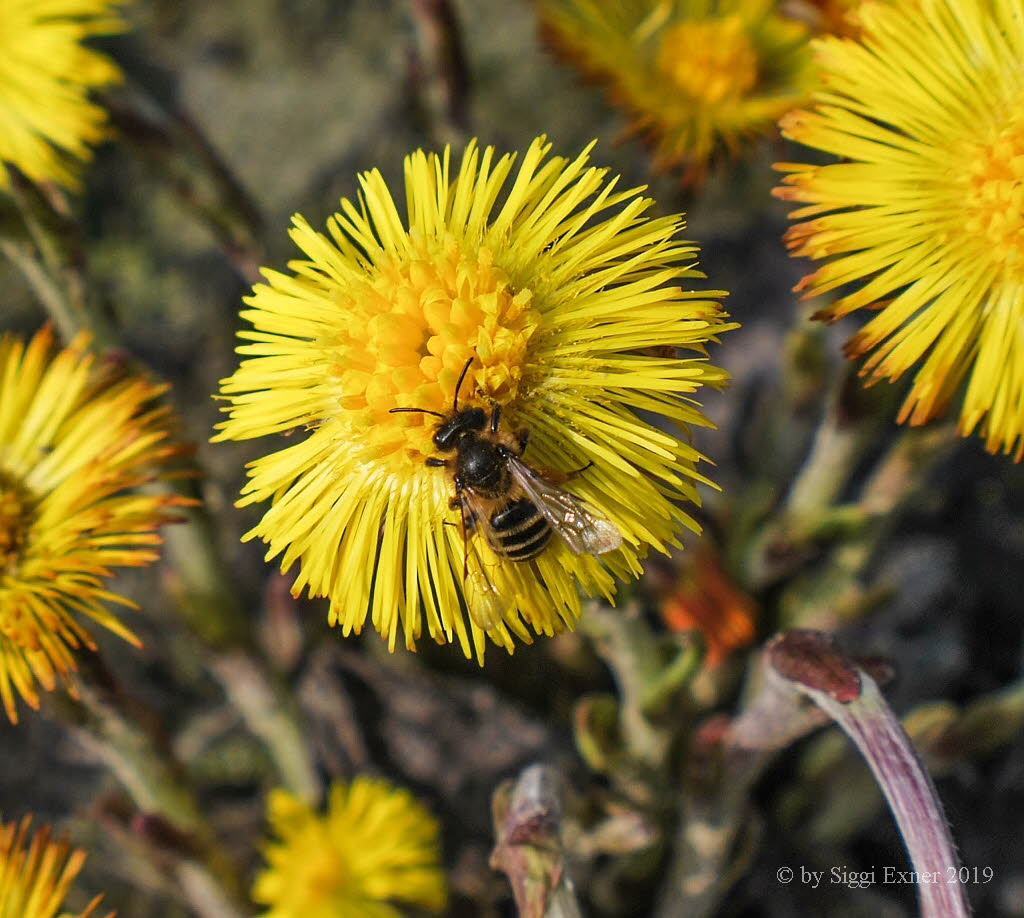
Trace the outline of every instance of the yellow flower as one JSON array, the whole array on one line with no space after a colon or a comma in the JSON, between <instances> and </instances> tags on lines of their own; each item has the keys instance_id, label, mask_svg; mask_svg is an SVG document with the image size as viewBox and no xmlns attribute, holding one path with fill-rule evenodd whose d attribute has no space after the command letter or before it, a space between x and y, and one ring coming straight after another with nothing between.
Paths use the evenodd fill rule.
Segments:
<instances>
[{"instance_id":1,"label":"yellow flower","mask_svg":"<svg viewBox=\"0 0 1024 918\"><path fill-rule=\"evenodd\" d=\"M38 707L37 682L52 691L57 678L75 670L74 649L94 644L83 620L92 620L137 645L137 640L105 603L135 604L105 589L111 566L140 566L155 560L159 536L154 532L180 498L131 494L127 490L150 479L149 466L175 453L178 448L168 443L169 410L151 403L162 389L90 354L82 337L51 358L52 334L45 328L26 345L12 335L0 339L0 695L9 718L16 722L15 691L32 707Z\"/></svg>"},{"instance_id":2,"label":"yellow flower","mask_svg":"<svg viewBox=\"0 0 1024 918\"><path fill-rule=\"evenodd\" d=\"M447 898L446 881L440 866L439 828L436 820L408 791L393 787L385 781L361 776L346 784L334 783L330 789L327 813L318 816L309 805L283 790L271 791L268 802L269 823L279 841L268 841L263 849L270 866L256 877L253 894L255 901L270 907L263 918L399 918L402 913L390 903L404 904L438 912L445 908Z\"/></svg>"},{"instance_id":3,"label":"yellow flower","mask_svg":"<svg viewBox=\"0 0 1024 918\"><path fill-rule=\"evenodd\" d=\"M699 275L694 246L676 239L681 217L645 217L651 201L606 179L606 170L586 166L588 150L574 160L549 156L543 137L532 144L507 191L514 158L470 145L455 176L448 157L416 152L404 163L409 226L405 226L379 172L363 174L360 204L344 201L323 236L297 216L291 236L309 259L291 263L291 276L267 270L243 315L256 329L242 332L242 365L221 387L232 404L218 439L242 439L296 430L289 445L252 463L242 504L271 500L274 504L250 534L269 542L268 559L281 555L282 570L302 560L293 591L331 597L330 620L358 633L368 616L393 649L399 632L412 650L423 626L438 643L457 639L466 655L483 659L484 635L511 651L514 636L524 641L571 627L581 613L577 583L589 594L611 596L616 578L636 574L647 546L664 549L683 526L695 527L681 502L696 501L697 453L689 444L643 420L635 411L655 412L681 425L708 423L691 396L702 384L722 385L725 373L706 363L704 344L727 327L713 292L684 291L678 284ZM573 554L559 538L530 562L499 561L479 532L463 538L451 472L424 464L439 451L432 441L437 418L391 410L409 407L450 414L460 373L468 367L458 406L503 409L501 429L530 431L525 463L563 474L594 463L564 486L615 525L626 541L621 549L599 557ZM481 580L508 604L498 620L482 622L470 595L470 621L459 610L465 589Z\"/></svg>"},{"instance_id":4,"label":"yellow flower","mask_svg":"<svg viewBox=\"0 0 1024 918\"><path fill-rule=\"evenodd\" d=\"M683 183L701 184L710 165L724 156L735 156L751 138L773 132L779 116L806 100L813 76L808 47L809 30L801 23L778 14L775 0L538 0L542 32L553 47L595 81L607 88L611 100L630 112L632 132L648 136L653 152L653 168L664 169L680 166Z\"/></svg>"},{"instance_id":5,"label":"yellow flower","mask_svg":"<svg viewBox=\"0 0 1024 918\"><path fill-rule=\"evenodd\" d=\"M843 158L842 162L820 166L780 164L788 174L778 196L805 204L791 215L805 221L790 228L787 240L793 252L825 261L799 285L812 297L851 284L818 318L837 319L863 307L877 312L846 346L851 357L870 353L862 371L871 380L896 378L918 366L899 420L919 425L943 412L965 377L967 381L959 428L965 436L980 426L988 450L1024 453L1024 75L1024 20L1018 0L923 0L909 4L862 4L863 43L824 38L817 48L828 86L814 111L794 113L782 122L786 136Z\"/></svg>"},{"instance_id":6,"label":"yellow flower","mask_svg":"<svg viewBox=\"0 0 1024 918\"><path fill-rule=\"evenodd\" d=\"M67 841L54 842L50 840L49 828L45 826L36 831L29 841L28 834L31 818L27 816L18 823L0 824L0 918L55 918L70 887L81 868L86 856L83 850L72 850ZM93 912L101 897L97 896L84 910L78 913L74 918L86 918ZM62 918L73 918L68 912L61 912Z\"/></svg>"},{"instance_id":7,"label":"yellow flower","mask_svg":"<svg viewBox=\"0 0 1024 918\"><path fill-rule=\"evenodd\" d=\"M52 180L72 189L78 186L76 161L90 158L89 146L106 138L106 116L102 108L89 100L89 90L120 80L120 70L105 56L83 46L82 41L88 37L119 32L125 25L116 8L121 0L3 0L0 4L0 161L10 162L35 181ZM6 173L0 169L0 190L7 185Z\"/></svg>"}]
</instances>

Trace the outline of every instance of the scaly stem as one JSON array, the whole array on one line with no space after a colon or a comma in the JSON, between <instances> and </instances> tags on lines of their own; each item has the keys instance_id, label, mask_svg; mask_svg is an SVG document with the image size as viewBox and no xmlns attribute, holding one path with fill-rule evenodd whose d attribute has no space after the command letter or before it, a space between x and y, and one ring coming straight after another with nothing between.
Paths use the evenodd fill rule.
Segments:
<instances>
[{"instance_id":1,"label":"scaly stem","mask_svg":"<svg viewBox=\"0 0 1024 918\"><path fill-rule=\"evenodd\" d=\"M534 765L523 771L515 782L507 782L496 791L493 800L493 815L497 841L490 864L508 874L517 906L521 918L582 918L563 856L560 837L561 823L561 784L557 772L548 766Z\"/></svg>"},{"instance_id":2,"label":"scaly stem","mask_svg":"<svg viewBox=\"0 0 1024 918\"><path fill-rule=\"evenodd\" d=\"M791 631L778 636L769 644L767 654L778 677L813 700L843 729L864 756L891 808L920 881L917 886L923 918L967 918L970 913L964 886L960 879L960 864L934 784L925 770L907 734L881 694L875 681L839 651L830 636L814 631Z\"/></svg>"},{"instance_id":3,"label":"scaly stem","mask_svg":"<svg viewBox=\"0 0 1024 918\"><path fill-rule=\"evenodd\" d=\"M647 715L653 696L663 697L664 655L650 628L635 605L616 609L594 602L585 609L579 627L591 637L599 654L609 663L619 688L619 725L624 745L631 759L656 771L663 767L670 740L668 731L655 725Z\"/></svg>"},{"instance_id":4,"label":"scaly stem","mask_svg":"<svg viewBox=\"0 0 1024 918\"><path fill-rule=\"evenodd\" d=\"M175 761L159 725L158 717L124 694L96 655L83 655L76 696L57 697L58 708L86 746L102 760L121 783L145 817L157 815L185 841L175 849L162 849L161 855L172 857L174 878L191 905L203 918L241 918L251 912L241 878L221 849L180 766Z\"/></svg>"},{"instance_id":5,"label":"scaly stem","mask_svg":"<svg viewBox=\"0 0 1024 918\"><path fill-rule=\"evenodd\" d=\"M467 90L468 73L459 24L455 10L449 0L408 0L415 38L413 79L431 122L432 132L440 144L464 145L468 138Z\"/></svg>"}]
</instances>

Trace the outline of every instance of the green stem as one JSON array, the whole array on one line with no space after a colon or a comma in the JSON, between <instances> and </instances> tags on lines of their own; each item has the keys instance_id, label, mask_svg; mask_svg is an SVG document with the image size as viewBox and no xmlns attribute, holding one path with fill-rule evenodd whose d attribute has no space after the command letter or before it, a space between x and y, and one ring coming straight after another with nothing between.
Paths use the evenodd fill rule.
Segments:
<instances>
[{"instance_id":1,"label":"green stem","mask_svg":"<svg viewBox=\"0 0 1024 918\"><path fill-rule=\"evenodd\" d=\"M890 417L895 403L895 393L891 385L864 390L854 368L851 364L834 386L810 450L782 503L751 544L746 565L750 586L756 589L763 589L790 574L815 551L814 544L832 520L837 499L847 484L851 474L877 440L879 433Z\"/></svg>"},{"instance_id":2,"label":"green stem","mask_svg":"<svg viewBox=\"0 0 1024 918\"><path fill-rule=\"evenodd\" d=\"M7 240L0 242L0 250L20 272L50 317L64 341L69 341L89 323L83 321L80 311L73 308L62 293L59 285L51 278L37 258L24 247Z\"/></svg>"},{"instance_id":3,"label":"green stem","mask_svg":"<svg viewBox=\"0 0 1024 918\"><path fill-rule=\"evenodd\" d=\"M751 669L750 685L742 709L725 729L710 731L707 738L698 733L691 741L680 799L679 822L672 845L671 854L653 918L701 918L715 914L724 895L743 872L754 852L755 827L751 821L750 789L779 750L825 721L814 709L797 704L793 690L768 677L766 665L759 659Z\"/></svg>"},{"instance_id":4,"label":"green stem","mask_svg":"<svg viewBox=\"0 0 1024 918\"><path fill-rule=\"evenodd\" d=\"M930 470L953 450L959 441L953 424L943 424L929 427L903 429L894 439L862 489L856 503L866 521L855 534L835 547L824 565L807 577L794 580L780 599L781 625L788 627L810 627L828 630L838 627L842 621L857 617L885 595L878 589L867 589L861 584L860 575L896 521L896 511L926 485Z\"/></svg>"},{"instance_id":5,"label":"green stem","mask_svg":"<svg viewBox=\"0 0 1024 918\"><path fill-rule=\"evenodd\" d=\"M319 800L323 787L306 737L302 714L283 679L255 643L252 618L247 615L238 589L232 587L232 578L217 545L211 517L202 505L189 509L185 524L165 527L164 534L167 552L178 578L173 588L183 617L204 646L206 662L252 734L262 741L275 765L282 784L293 793L312 804Z\"/></svg>"},{"instance_id":6,"label":"green stem","mask_svg":"<svg viewBox=\"0 0 1024 918\"><path fill-rule=\"evenodd\" d=\"M667 756L670 739L667 731L653 723L647 713L654 700L660 700L664 670L663 650L635 604L617 609L595 602L585 609L580 621L580 628L594 640L597 651L609 663L619 689L619 728L629 756L633 761L660 771Z\"/></svg>"},{"instance_id":7,"label":"green stem","mask_svg":"<svg viewBox=\"0 0 1024 918\"><path fill-rule=\"evenodd\" d=\"M237 650L216 654L211 658L210 665L236 709L240 712L247 727L256 736L263 740L274 761L283 785L294 794L311 803L318 802L322 791L322 784L309 751L309 745L303 731L301 715L295 702L280 678L276 678L259 658L252 654Z\"/></svg>"},{"instance_id":8,"label":"green stem","mask_svg":"<svg viewBox=\"0 0 1024 918\"><path fill-rule=\"evenodd\" d=\"M84 278L84 255L78 228L69 214L69 208L62 192L57 187L36 185L13 167L7 167L11 202L3 207L0 249L21 273L47 310L66 342L82 331L89 331L100 346L110 346L115 339L109 323L87 296Z\"/></svg>"},{"instance_id":9,"label":"green stem","mask_svg":"<svg viewBox=\"0 0 1024 918\"><path fill-rule=\"evenodd\" d=\"M468 72L459 23L455 10L449 0L407 0L415 37L413 78L421 100L429 116L431 132L441 144L464 145L468 139L468 116L467 112Z\"/></svg>"},{"instance_id":10,"label":"green stem","mask_svg":"<svg viewBox=\"0 0 1024 918\"><path fill-rule=\"evenodd\" d=\"M156 715L142 707L136 700L126 697L95 655L83 656L76 697L59 696L57 701L60 711L81 739L107 765L145 816L157 815L187 843L160 853L172 856L175 879L194 910L205 918L240 918L251 912L241 878L223 851L180 767L173 757Z\"/></svg>"}]
</instances>

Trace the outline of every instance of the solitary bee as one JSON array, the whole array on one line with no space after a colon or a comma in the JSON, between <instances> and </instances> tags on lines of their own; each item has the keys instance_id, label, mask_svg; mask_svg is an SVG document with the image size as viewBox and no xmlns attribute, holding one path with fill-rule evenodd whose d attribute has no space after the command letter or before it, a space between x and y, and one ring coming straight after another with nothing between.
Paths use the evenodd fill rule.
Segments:
<instances>
[{"instance_id":1,"label":"solitary bee","mask_svg":"<svg viewBox=\"0 0 1024 918\"><path fill-rule=\"evenodd\" d=\"M464 580L469 569L468 537L479 525L495 555L513 562L527 562L540 555L556 532L574 553L600 555L620 547L623 539L615 524L577 498L555 486L549 478L524 463L521 458L528 441L528 429L522 429L512 434L500 429L501 407L495 404L489 415L480 407L458 409L459 393L472 362L469 358L457 382L451 411L448 415L420 408L392 408L391 413L414 412L429 414L441 419L432 439L440 453L455 453L449 458L429 457L426 465L452 469L455 494L451 506L461 511L463 533L467 543ZM482 566L475 584L480 603L469 602L470 610L484 628L492 626L496 615L475 613L474 605L490 605L493 612L499 604L493 587L479 579L484 576Z\"/></svg>"}]
</instances>

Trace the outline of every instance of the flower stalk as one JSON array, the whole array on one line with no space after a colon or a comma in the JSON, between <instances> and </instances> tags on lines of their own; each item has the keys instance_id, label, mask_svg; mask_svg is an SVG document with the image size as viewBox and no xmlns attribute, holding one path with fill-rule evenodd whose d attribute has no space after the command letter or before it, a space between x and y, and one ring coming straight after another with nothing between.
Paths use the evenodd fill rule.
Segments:
<instances>
[{"instance_id":1,"label":"flower stalk","mask_svg":"<svg viewBox=\"0 0 1024 918\"><path fill-rule=\"evenodd\" d=\"M581 918L582 914L574 893L572 881L563 858L560 838L561 824L561 778L551 766L536 764L525 769L516 780L506 782L495 792L492 802L494 828L497 842L491 857L491 866L502 871L509 877L520 918Z\"/></svg>"},{"instance_id":2,"label":"flower stalk","mask_svg":"<svg viewBox=\"0 0 1024 918\"><path fill-rule=\"evenodd\" d=\"M857 528L863 516L837 505L837 499L847 485L850 475L871 448L875 447L886 422L889 406L896 404L891 386L864 391L858 383L855 370L851 366L834 382L826 403L825 414L816 430L810 451L788 489L786 496L752 541L744 568L752 589L763 589L790 574L814 552L817 544L840 533Z\"/></svg>"},{"instance_id":3,"label":"flower stalk","mask_svg":"<svg viewBox=\"0 0 1024 918\"><path fill-rule=\"evenodd\" d=\"M451 0L407 0L415 38L412 60L412 79L430 119L431 133L439 144L464 145L469 138L468 92L469 88L469 75L458 16Z\"/></svg>"},{"instance_id":4,"label":"flower stalk","mask_svg":"<svg viewBox=\"0 0 1024 918\"><path fill-rule=\"evenodd\" d=\"M176 762L159 724L159 717L125 694L97 654L86 656L73 694L57 697L57 709L82 741L117 777L143 815L160 817L181 838L188 841L174 850L174 873L178 886L202 918L242 918L249 910L243 884L233 864L223 852L180 765Z\"/></svg>"},{"instance_id":5,"label":"flower stalk","mask_svg":"<svg viewBox=\"0 0 1024 918\"><path fill-rule=\"evenodd\" d=\"M112 126L118 130L121 142L132 149L153 167L192 212L208 227L242 279L250 284L259 278L259 265L264 261L262 239L262 218L257 207L232 171L197 125L181 110L165 110L138 85L128 84L105 92L101 99L109 115Z\"/></svg>"},{"instance_id":6,"label":"flower stalk","mask_svg":"<svg viewBox=\"0 0 1024 918\"><path fill-rule=\"evenodd\" d=\"M827 721L817 709L798 704L794 692L767 677L766 665L760 655L751 669L750 685L742 709L731 721L723 717L712 717L700 725L691 736L671 854L654 912L655 918L671 918L678 915L696 918L713 915L725 894L739 877L752 855L756 844L756 828L750 817L749 791L776 754L792 742Z\"/></svg>"},{"instance_id":7,"label":"flower stalk","mask_svg":"<svg viewBox=\"0 0 1024 918\"><path fill-rule=\"evenodd\" d=\"M614 674L618 689L616 721L622 747L631 768L639 765L652 774L659 774L664 768L672 735L659 720L668 700L678 696L679 691L694 674L702 655L699 645L678 647L670 660L665 645L657 638L634 602L617 609L596 601L589 604L581 621L581 629L592 639L596 651L608 664ZM579 722L585 726L589 720Z\"/></svg>"},{"instance_id":8,"label":"flower stalk","mask_svg":"<svg viewBox=\"0 0 1024 918\"><path fill-rule=\"evenodd\" d=\"M65 341L70 341L81 332L89 332L99 348L112 347L116 341L115 330L95 299L88 292L85 274L85 254L78 226L72 217L64 192L57 185L35 183L12 164L6 164L7 186L5 190L10 202L2 201L0 206L9 211L4 222L4 231L0 237L0 250L21 273L48 313Z\"/></svg>"},{"instance_id":9,"label":"flower stalk","mask_svg":"<svg viewBox=\"0 0 1024 918\"><path fill-rule=\"evenodd\" d=\"M923 918L967 918L970 913L965 888L960 879L960 864L935 786L921 762L907 734L883 698L874 679L839 652L831 638L821 632L791 631L775 637L766 650L773 672L813 701L843 729L864 756L891 808L920 882L916 884Z\"/></svg>"}]
</instances>

